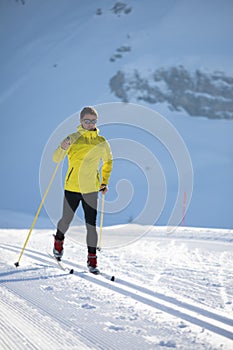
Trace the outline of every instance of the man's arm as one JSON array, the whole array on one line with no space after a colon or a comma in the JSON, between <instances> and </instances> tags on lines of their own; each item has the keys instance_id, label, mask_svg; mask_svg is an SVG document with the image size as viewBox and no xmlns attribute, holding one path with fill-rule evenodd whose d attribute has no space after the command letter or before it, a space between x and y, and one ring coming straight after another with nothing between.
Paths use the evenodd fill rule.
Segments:
<instances>
[{"instance_id":1,"label":"man's arm","mask_svg":"<svg viewBox=\"0 0 233 350\"><path fill-rule=\"evenodd\" d=\"M63 160L65 157L68 151L70 146L80 137L80 134L77 132L74 133L69 135L65 138L54 152L53 155L53 161L57 163Z\"/></svg>"},{"instance_id":2,"label":"man's arm","mask_svg":"<svg viewBox=\"0 0 233 350\"><path fill-rule=\"evenodd\" d=\"M61 143L55 151L54 150L53 157L53 161L57 163L63 160L64 159L71 144L71 140L70 136L67 136Z\"/></svg>"}]
</instances>

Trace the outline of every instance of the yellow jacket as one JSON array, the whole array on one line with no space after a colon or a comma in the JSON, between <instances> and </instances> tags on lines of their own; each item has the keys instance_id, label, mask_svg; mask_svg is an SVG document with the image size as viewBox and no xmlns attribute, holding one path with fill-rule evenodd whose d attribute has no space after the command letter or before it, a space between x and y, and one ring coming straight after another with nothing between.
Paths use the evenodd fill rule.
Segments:
<instances>
[{"instance_id":1,"label":"yellow jacket","mask_svg":"<svg viewBox=\"0 0 233 350\"><path fill-rule=\"evenodd\" d=\"M57 163L63 160L67 154L68 158L68 170L65 178L65 182L64 186L65 190L74 192L87 193L99 191L100 187L100 175L99 166L102 159L102 170L101 183L108 185L109 180L112 169L112 155L109 143L107 142L105 138L99 135L99 130L97 129L91 131L83 129L81 125L77 129L78 131L68 136L70 138L71 144L67 150L62 150L61 145L53 152L53 161Z\"/></svg>"}]
</instances>

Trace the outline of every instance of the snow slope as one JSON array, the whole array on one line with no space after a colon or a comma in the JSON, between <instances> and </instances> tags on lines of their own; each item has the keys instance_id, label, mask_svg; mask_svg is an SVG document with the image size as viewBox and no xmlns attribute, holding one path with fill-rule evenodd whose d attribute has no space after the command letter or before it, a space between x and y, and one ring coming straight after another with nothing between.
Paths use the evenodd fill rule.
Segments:
<instances>
[{"instance_id":1,"label":"snow slope","mask_svg":"<svg viewBox=\"0 0 233 350\"><path fill-rule=\"evenodd\" d=\"M80 110L84 105L98 105L118 101L109 89L109 81L119 69L126 70L135 68L142 72L149 73L161 67L177 66L181 64L188 70L202 69L212 71L219 70L232 76L232 1L227 0L221 1L149 0L145 3L139 0L127 1L126 6L132 8L131 13L114 13L113 8L117 1L110 0L87 1L75 0L23 1L3 0L0 3L0 43L1 47L0 68L1 78L0 82L1 148L1 167L0 180L3 185L0 200L0 208L4 210L19 211L33 216L41 199L38 185L40 161L46 144L54 131L62 121ZM156 104L152 107L163 114L177 129L185 141L193 163L195 180L193 198L186 220L186 225L202 227L232 228L232 158L233 122L200 118L190 118L182 111L173 113L163 105ZM166 225L175 199L176 185L172 169L165 166L166 158L155 148L154 152L160 163L165 169L169 196L167 206L157 225ZM140 210L139 201L135 200L131 203L135 211L130 208L118 212L115 217L107 218L107 224L125 223ZM124 168L130 168L130 164L115 164L109 197L114 202L117 197L115 189ZM132 137L121 128L115 126L103 132L109 138ZM111 57L123 46L132 48L129 52L123 52L121 58L111 62ZM139 197L143 191L143 185L140 176L136 176L136 182L129 178L135 190L140 189ZM0 217L0 227L6 227L4 217ZM145 146L147 141L145 136L141 143ZM23 223L18 218L18 227ZM101 9L101 15L97 13L97 9Z\"/></svg>"},{"instance_id":2,"label":"snow slope","mask_svg":"<svg viewBox=\"0 0 233 350\"><path fill-rule=\"evenodd\" d=\"M108 350L112 349L143 350L165 349L202 350L231 350L233 346L233 276L232 272L233 256L233 231L179 227L173 235L168 235L165 227L155 227L133 244L132 237L137 238L146 228L139 225L130 225L126 227L109 227L104 229L104 248L99 254L99 266L104 273L104 276L93 276L85 271L86 250L79 241L77 230L81 233L85 230L81 227L66 235L64 263L75 271L73 275L59 269L55 261L48 256L47 252L51 251L53 240L51 231L40 229L34 231L18 268L14 267L27 234L27 230L0 229L0 339L1 349L82 349L97 349ZM112 235L120 244L122 229L129 238L129 243L114 250L111 240ZM110 281L111 275L115 275L115 282Z\"/></svg>"}]
</instances>

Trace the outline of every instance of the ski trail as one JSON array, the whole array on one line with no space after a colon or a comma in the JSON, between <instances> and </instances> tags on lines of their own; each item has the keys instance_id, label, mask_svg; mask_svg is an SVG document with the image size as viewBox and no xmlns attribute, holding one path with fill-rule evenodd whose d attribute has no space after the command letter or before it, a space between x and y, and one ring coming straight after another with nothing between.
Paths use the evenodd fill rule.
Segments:
<instances>
[{"instance_id":1,"label":"ski trail","mask_svg":"<svg viewBox=\"0 0 233 350\"><path fill-rule=\"evenodd\" d=\"M83 338L84 342L89 345L84 349L92 349L92 344L98 345L98 349L116 349L107 338L99 340L98 337L98 332L93 332L91 324L86 324L82 326L82 323L78 316L75 322L71 306L70 309L69 317L63 317L63 313L60 306L56 301L48 303L47 305L45 297L37 298L38 296L35 298L31 290L25 290L25 287L16 282L28 282L32 281L42 283L43 278L34 277L34 278L23 276L22 278L16 279L10 279L2 280L1 285L5 287L5 289L27 303L29 305L34 308L40 313L41 317L46 316L53 322L57 323L58 327L64 330L61 333L61 338L57 340L62 344L61 350L65 347L77 349L77 343L81 343L78 338ZM75 334L76 336L73 342L64 342L63 339L72 339ZM32 323L35 324L34 317L28 319L28 324ZM23 314L25 317L24 309L19 308L19 314ZM55 277L65 277L67 275L61 274ZM37 259L40 261L42 260L47 261L43 259ZM38 328L38 322L35 327ZM26 274L26 270L22 273ZM19 327L17 323L15 327ZM68 336L67 332L71 333ZM57 269L55 266L55 272ZM67 309L65 313L68 313ZM82 349L81 345L79 349ZM42 349L39 346L38 349Z\"/></svg>"},{"instance_id":2,"label":"ski trail","mask_svg":"<svg viewBox=\"0 0 233 350\"><path fill-rule=\"evenodd\" d=\"M69 317L64 318L63 314L57 304L53 305L46 305L46 300L36 300L31 293L26 294L24 289L21 289L20 287L13 284L10 287L7 283L5 286L7 290L14 294L22 300L25 300L28 304L32 306L43 316L48 316L53 323L57 323L58 327L62 329L61 336L58 340L62 346L60 349L63 350L64 346L70 349L70 348L77 349L77 345L80 344L80 349L84 348L84 344L86 344L85 349L94 349L93 344L99 348L97 349L116 349L112 345L110 340L106 339L101 339L101 342L98 338L98 333L92 331L92 326L88 325L82 326L79 318L78 317L75 323L72 312L70 312ZM81 343L80 339L83 339L83 343ZM32 324L34 319L31 319ZM21 314L22 310L19 310ZM77 325L77 320L79 322Z\"/></svg>"},{"instance_id":3,"label":"ski trail","mask_svg":"<svg viewBox=\"0 0 233 350\"><path fill-rule=\"evenodd\" d=\"M55 345L57 350L62 350L67 347L70 349L77 349L77 344L81 350L86 350L90 348L86 346L77 339L75 339L71 333L68 338L63 329L54 320L52 326L43 320L34 309L30 308L24 300L24 299L17 298L17 303L12 297L10 290L1 290L1 297L0 304L1 316L4 321L3 323L0 319L0 338L2 342L1 349L9 349L16 350L20 349L38 350L48 348L54 348ZM37 343L31 341L31 339L37 338ZM54 338L53 327L56 332L56 338Z\"/></svg>"},{"instance_id":4,"label":"ski trail","mask_svg":"<svg viewBox=\"0 0 233 350\"><path fill-rule=\"evenodd\" d=\"M31 325L27 323L22 321L22 317L19 317L14 310L10 307L8 303L3 302L1 297L0 306L1 314L0 325L0 329L1 349L4 350L12 349L12 350L16 349L23 350L26 348L30 350L38 349L40 348L36 346L30 341L30 337L28 331L32 330ZM24 328L24 327L26 327L26 332Z\"/></svg>"},{"instance_id":5,"label":"ski trail","mask_svg":"<svg viewBox=\"0 0 233 350\"><path fill-rule=\"evenodd\" d=\"M85 268L81 265L64 260L64 263L67 263L75 269L74 276L87 280L96 284L102 287L110 289L115 292L124 296L129 297L147 306L161 311L184 320L222 336L231 340L233 340L233 322L232 320L218 314L190 304L179 301L174 298L168 297L132 283L122 280L117 280L113 283L100 276L95 276L82 272ZM32 250L24 254L37 261L50 263L48 258L42 258L43 254L42 254ZM17 250L17 248L8 247L10 249ZM29 296L27 296L27 300L29 300Z\"/></svg>"},{"instance_id":6,"label":"ski trail","mask_svg":"<svg viewBox=\"0 0 233 350\"><path fill-rule=\"evenodd\" d=\"M88 349L111 350L118 350L130 346L135 349L143 348L145 341L144 337L132 338L132 331L137 332L137 329L127 332L127 328L111 322L109 316L104 314L104 309L99 314L94 311L98 306L92 305L87 302L82 303L81 308L75 303L75 299L69 300L59 300L49 297L49 303L47 303L48 293L53 294L47 286L44 291L41 284L45 279L54 278L66 278L69 282L72 278L76 284L78 278L68 274L57 274L59 271L55 263L46 255L35 252L25 252L26 260L29 255L35 262L45 263L44 274L49 272L52 263L52 267L55 274L52 276L46 276L46 278L31 276L34 271L30 266L28 275L26 268L21 272L20 267L12 271L6 272L2 274L1 285L2 287L22 300L30 307L36 310L40 314L40 318L48 317L51 323L55 323L67 333L64 337L69 338L69 332L79 340L80 338L88 347ZM25 285L33 281L33 286L36 290L35 297L33 291L29 288L25 288ZM95 313L94 319L89 319L91 310ZM18 251L14 246L7 248L12 251ZM72 348L72 344L68 346L64 348ZM118 336L118 332L121 332L121 337ZM83 348L76 346L76 349ZM81 296L77 296L79 300ZM46 256L46 258L41 257Z\"/></svg>"},{"instance_id":7,"label":"ski trail","mask_svg":"<svg viewBox=\"0 0 233 350\"><path fill-rule=\"evenodd\" d=\"M143 288L137 288L139 287L121 280L118 282L127 287L125 288L119 287L114 284L109 287L109 282L103 281L100 276L96 277L88 275L75 271L74 273L75 275L93 282L93 278L96 284L110 288L114 291L136 300L147 305L194 324L209 330L215 333L225 337L233 341L233 322L232 320L213 313L212 312L204 311L200 308L194 306L190 304L186 304L178 301L172 298L162 297L161 299L161 294L149 292ZM140 293L135 294L135 289L140 290ZM76 263L71 265L75 268L77 267ZM198 309L199 313L197 318L196 313ZM163 300L163 303L160 301ZM117 285L117 279L116 282Z\"/></svg>"}]
</instances>

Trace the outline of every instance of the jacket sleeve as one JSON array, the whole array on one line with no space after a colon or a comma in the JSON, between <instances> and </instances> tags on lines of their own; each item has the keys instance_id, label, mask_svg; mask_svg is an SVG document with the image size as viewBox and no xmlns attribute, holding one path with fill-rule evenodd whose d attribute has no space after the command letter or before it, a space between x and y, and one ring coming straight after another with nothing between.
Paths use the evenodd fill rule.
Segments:
<instances>
[{"instance_id":1,"label":"jacket sleeve","mask_svg":"<svg viewBox=\"0 0 233 350\"><path fill-rule=\"evenodd\" d=\"M65 157L68 152L69 148L69 146L67 150L62 149L61 144L60 144L54 152L52 157L54 162L57 163L62 161ZM77 133L73 133L73 134L67 136L66 138L68 138L69 137L71 141L71 144L74 143L77 139L79 135Z\"/></svg>"},{"instance_id":2,"label":"jacket sleeve","mask_svg":"<svg viewBox=\"0 0 233 350\"><path fill-rule=\"evenodd\" d=\"M101 183L107 185L109 181L110 176L112 171L113 163L112 154L110 146L108 142L106 141L105 140L105 145L104 154L102 160L103 160L102 171L102 179Z\"/></svg>"},{"instance_id":3,"label":"jacket sleeve","mask_svg":"<svg viewBox=\"0 0 233 350\"><path fill-rule=\"evenodd\" d=\"M54 152L53 155L53 160L55 163L59 163L60 162L64 159L66 155L68 150L66 150L62 149L61 145L60 144Z\"/></svg>"}]
</instances>

